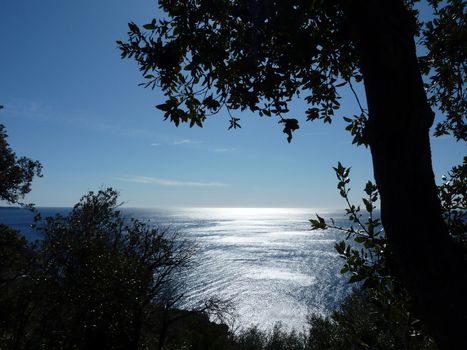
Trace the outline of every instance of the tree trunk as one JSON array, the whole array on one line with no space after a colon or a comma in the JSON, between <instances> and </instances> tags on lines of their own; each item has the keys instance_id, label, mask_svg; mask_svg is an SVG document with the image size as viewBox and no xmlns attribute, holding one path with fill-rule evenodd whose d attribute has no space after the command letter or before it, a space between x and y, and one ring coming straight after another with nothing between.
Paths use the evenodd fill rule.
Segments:
<instances>
[{"instance_id":1,"label":"tree trunk","mask_svg":"<svg viewBox=\"0 0 467 350\"><path fill-rule=\"evenodd\" d=\"M369 119L366 131L372 155L375 179L380 192L382 221L392 251L395 255L397 274L409 292L417 315L427 326L441 349L467 349L467 338L465 332L467 310L466 305L467 294L466 265L462 252L452 241L442 217L431 161L429 130L433 122L434 114L428 105L417 60L414 38L414 20L400 0L360 0L351 2L350 17L353 28L353 36L360 55L360 66L364 80L369 112Z\"/></svg>"}]
</instances>

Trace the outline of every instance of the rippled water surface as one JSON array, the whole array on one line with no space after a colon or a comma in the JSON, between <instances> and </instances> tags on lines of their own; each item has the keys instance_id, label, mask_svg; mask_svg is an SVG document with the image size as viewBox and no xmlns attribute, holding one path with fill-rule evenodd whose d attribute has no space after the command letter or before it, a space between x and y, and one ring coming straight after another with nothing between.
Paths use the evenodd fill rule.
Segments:
<instances>
[{"instance_id":1,"label":"rippled water surface","mask_svg":"<svg viewBox=\"0 0 467 350\"><path fill-rule=\"evenodd\" d=\"M332 310L342 299L349 290L339 272L342 264L333 247L336 240L342 238L339 234L331 230L325 231L311 231L308 222L316 210L311 209L251 208L193 208L168 210L150 209L133 209L127 208L123 210L124 215L148 220L157 225L170 226L195 243L199 250L196 257L197 264L189 273L187 284L189 288L187 304L215 295L228 299L233 299L236 305L240 324L245 325L256 323L266 328L278 320L290 327L302 329L306 322L306 315L310 312L326 313ZM33 238L34 233L26 228L32 217L24 210L0 209L0 221L15 226ZM66 209L42 208L43 215L50 215L57 211L66 212ZM339 214L321 212L325 216L339 218Z\"/></svg>"}]
</instances>

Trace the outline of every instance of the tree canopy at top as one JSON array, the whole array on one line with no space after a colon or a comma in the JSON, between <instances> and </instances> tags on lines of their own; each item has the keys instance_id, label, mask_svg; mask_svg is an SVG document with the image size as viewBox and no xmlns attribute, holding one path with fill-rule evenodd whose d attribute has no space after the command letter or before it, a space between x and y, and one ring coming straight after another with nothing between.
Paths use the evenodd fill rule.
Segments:
<instances>
[{"instance_id":1,"label":"tree canopy at top","mask_svg":"<svg viewBox=\"0 0 467 350\"><path fill-rule=\"evenodd\" d=\"M201 126L207 117L217 113L225 107L228 111L248 109L262 116L278 115L290 142L294 130L298 128L298 120L287 117L289 102L296 96L301 96L308 104L306 120L320 119L329 123L339 106L339 87L361 81L360 63L355 41L355 33L352 13L357 2L343 0L321 1L274 1L264 0L242 1L214 0L180 1L167 0L158 2L167 17L155 19L140 28L131 22L128 42L118 41L123 57L134 57L147 82L141 84L150 87L160 86L167 98L166 102L157 106L176 126L183 122ZM462 0L453 0L439 8L439 1L429 1L435 17L423 24L415 16L411 17L413 34L420 36L419 43L426 48L426 54L420 57L422 70L425 74L431 104L438 107L448 117L435 129L438 135L451 133L458 139L467 139L465 119L466 104L462 87L466 78L465 21L465 9ZM366 110L361 105L362 115L346 119L357 143L366 142L360 137L366 118ZM406 1L405 5L413 15L419 14L414 5L417 1ZM230 127L239 127L239 119L230 115Z\"/></svg>"}]
</instances>

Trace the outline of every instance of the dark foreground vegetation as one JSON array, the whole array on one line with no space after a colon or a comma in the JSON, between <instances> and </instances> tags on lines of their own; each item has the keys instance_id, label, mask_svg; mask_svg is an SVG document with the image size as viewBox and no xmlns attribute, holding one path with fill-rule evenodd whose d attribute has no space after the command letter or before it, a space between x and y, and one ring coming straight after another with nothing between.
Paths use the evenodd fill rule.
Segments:
<instances>
[{"instance_id":1,"label":"dark foreground vegetation","mask_svg":"<svg viewBox=\"0 0 467 350\"><path fill-rule=\"evenodd\" d=\"M4 225L0 226L0 283L2 291L0 295L0 349L257 349L361 349L371 344L372 349L433 349L430 339L419 334L410 334L413 329L410 318L400 312L405 310L396 304L393 309L397 322L385 317L372 301L370 292L357 289L330 318L310 315L308 329L301 332L289 331L277 324L271 331L262 331L256 327L240 330L234 333L226 324L210 321L217 316L219 321L230 312L228 305L217 299L206 300L199 308L184 310L177 309L177 302L184 299L180 279L194 256L195 247L170 231L152 228L145 223L135 220L124 220L117 209L117 194L112 188L85 195L68 216L49 217L36 228L43 233L43 240L33 244L28 242L16 232Z\"/></svg>"},{"instance_id":2,"label":"dark foreground vegetation","mask_svg":"<svg viewBox=\"0 0 467 350\"><path fill-rule=\"evenodd\" d=\"M429 132L434 120L433 108L443 114L443 120L436 126L435 136L449 134L462 141L467 140L465 87L466 63L465 36L467 26L464 0L426 1L434 16L424 23L415 6L417 0L301 1L158 1L166 15L140 27L130 22L128 40L118 42L123 57L135 59L145 79L144 87L160 87L167 100L156 107L177 126L184 122L200 126L214 113L248 109L263 116L277 116L289 143L300 122L289 115L288 103L303 93L308 104L305 119L330 123L339 106L339 89L364 82L367 109L355 95L360 114L344 118L356 144L363 144L371 149L376 186L368 182L362 211L349 201L349 168L337 166L338 190L348 205L347 214L352 226L340 227L319 217L310 221L313 229L341 229L347 238L335 246L344 263L342 273L349 274L349 282L356 283L356 291L329 317L310 315L308 329L292 333L278 326L266 333L254 327L233 333L221 320L229 311L229 304L215 298L201 302L194 310L180 310L178 304L183 298L182 275L196 250L171 232L153 228L138 221L125 221L116 210L116 193L110 189L86 195L69 216L48 218L38 229L45 235L41 243L31 244L7 226L0 226L0 349L431 349L435 349L431 334L441 349L465 349L466 300L466 163L452 170L451 177L437 190L432 170ZM40 163L15 156L6 143L4 129L0 124L0 199L16 204L29 189L33 176L40 176ZM379 197L383 222L372 215ZM240 119L231 115L230 128L240 128ZM423 46L423 56L417 55L415 40Z\"/></svg>"},{"instance_id":3,"label":"dark foreground vegetation","mask_svg":"<svg viewBox=\"0 0 467 350\"><path fill-rule=\"evenodd\" d=\"M366 183L362 209L349 201L350 170L339 163L335 170L338 180L338 189L348 206L346 213L351 223L350 227L340 227L319 217L310 221L313 229L335 228L344 232L346 239L336 244L336 250L344 262L342 273L349 274L349 283L357 283L354 292L330 316L310 315L303 331L287 330L279 324L267 332L257 327L230 329L226 322L233 313L230 303L215 297L200 301L188 311L179 307L184 297L184 273L196 259L196 246L169 229L155 228L144 222L123 218L118 209L118 194L112 188L86 194L67 216L58 215L42 219L37 216L36 229L42 233L43 240L30 243L18 232L0 223L0 349L200 349L252 350L299 349L436 349L433 340L412 310L411 300L403 285L393 276L393 257L379 220L372 214L379 196L375 184ZM439 188L444 217L452 236L465 254L467 245L466 178L467 164L465 158L463 165L455 167ZM28 192L34 175L40 175L40 164L27 158L17 158L6 141L6 136L0 124L1 189L0 199L16 204Z\"/></svg>"},{"instance_id":4,"label":"dark foreground vegetation","mask_svg":"<svg viewBox=\"0 0 467 350\"><path fill-rule=\"evenodd\" d=\"M413 314L409 297L403 286L390 275L391 256L379 220L373 217L374 204L378 196L376 187L369 181L364 189L369 198L362 200L369 219L363 221L360 207L349 204L349 169L340 164L335 169L339 181L338 188L348 204L347 215L355 227L339 227L319 217L310 221L314 229L326 229L330 227L344 231L348 239L336 244L336 250L344 260L342 272L350 275L350 281L358 287L331 316L309 315L307 327L299 331L286 329L277 323L272 330L265 331L256 326L234 330L225 323L232 310L230 304L215 297L202 301L191 310L181 310L178 305L184 297L183 274L196 257L196 246L170 230L152 227L147 223L132 219L124 219L118 210L118 193L110 188L86 194L67 216L57 215L37 222L36 228L44 235L42 241L30 243L15 230L0 224L0 315L0 349L252 349L320 349L438 349L421 323ZM440 191L446 210L446 218L453 228L453 236L465 246L465 164L453 170L450 179L441 186Z\"/></svg>"},{"instance_id":5,"label":"dark foreground vegetation","mask_svg":"<svg viewBox=\"0 0 467 350\"><path fill-rule=\"evenodd\" d=\"M181 288L183 270L187 268L195 251L195 247L168 230L155 229L137 220L125 220L117 210L117 193L111 189L85 195L68 216L49 217L37 227L44 239L31 245L16 232L5 226L0 226L1 251L0 256L2 263L0 274L2 291L0 298L1 328L0 347L6 349L101 349L180 348L184 344L195 343L201 350L207 341L216 346L216 338L223 342L223 335L227 333L226 327L209 323L208 312L214 314L220 312L224 304L216 299L206 300L197 311L184 311L176 309L177 303L184 297Z\"/></svg>"}]
</instances>

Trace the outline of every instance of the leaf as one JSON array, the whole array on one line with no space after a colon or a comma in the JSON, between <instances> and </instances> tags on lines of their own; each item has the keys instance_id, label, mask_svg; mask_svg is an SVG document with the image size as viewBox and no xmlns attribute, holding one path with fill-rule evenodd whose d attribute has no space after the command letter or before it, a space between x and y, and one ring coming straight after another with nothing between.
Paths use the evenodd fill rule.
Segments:
<instances>
[{"instance_id":1,"label":"leaf","mask_svg":"<svg viewBox=\"0 0 467 350\"><path fill-rule=\"evenodd\" d=\"M367 195L372 195L377 189L376 185L374 184L370 181L368 181L365 186L364 190Z\"/></svg>"},{"instance_id":2,"label":"leaf","mask_svg":"<svg viewBox=\"0 0 467 350\"><path fill-rule=\"evenodd\" d=\"M305 113L306 113L307 117L307 121L312 121L319 118L319 108L314 107L312 108L307 109Z\"/></svg>"},{"instance_id":3,"label":"leaf","mask_svg":"<svg viewBox=\"0 0 467 350\"><path fill-rule=\"evenodd\" d=\"M138 35L140 34L140 31L138 27L135 23L131 22L127 24L129 25L128 26L131 32Z\"/></svg>"},{"instance_id":4,"label":"leaf","mask_svg":"<svg viewBox=\"0 0 467 350\"><path fill-rule=\"evenodd\" d=\"M364 198L362 198L363 203L364 202L366 210L367 210L367 212L371 213L373 210L373 206L371 202Z\"/></svg>"},{"instance_id":5,"label":"leaf","mask_svg":"<svg viewBox=\"0 0 467 350\"><path fill-rule=\"evenodd\" d=\"M171 105L167 103L162 104L156 105L156 108L161 110L164 111L169 111L171 109Z\"/></svg>"},{"instance_id":6,"label":"leaf","mask_svg":"<svg viewBox=\"0 0 467 350\"><path fill-rule=\"evenodd\" d=\"M319 229L326 229L327 227L327 225L324 219L318 215L316 213L317 219L318 220L314 219L310 219L309 222L310 222L312 226L312 230Z\"/></svg>"},{"instance_id":7,"label":"leaf","mask_svg":"<svg viewBox=\"0 0 467 350\"><path fill-rule=\"evenodd\" d=\"M238 123L240 120L240 118L231 117L230 122L229 130L233 128L233 129L240 128L241 128L240 124Z\"/></svg>"},{"instance_id":8,"label":"leaf","mask_svg":"<svg viewBox=\"0 0 467 350\"><path fill-rule=\"evenodd\" d=\"M316 215L318 219L321 224L325 224L325 220L317 214Z\"/></svg>"},{"instance_id":9,"label":"leaf","mask_svg":"<svg viewBox=\"0 0 467 350\"><path fill-rule=\"evenodd\" d=\"M362 243L366 241L367 239L366 237L361 236L357 237L353 240L358 243Z\"/></svg>"},{"instance_id":10,"label":"leaf","mask_svg":"<svg viewBox=\"0 0 467 350\"><path fill-rule=\"evenodd\" d=\"M339 254L343 254L345 250L346 246L345 242L343 241L341 241L337 243L336 242L335 247L336 250Z\"/></svg>"},{"instance_id":11,"label":"leaf","mask_svg":"<svg viewBox=\"0 0 467 350\"><path fill-rule=\"evenodd\" d=\"M345 168L339 161L338 164L337 168L338 169L334 168L337 174L341 175L342 177L344 174Z\"/></svg>"},{"instance_id":12,"label":"leaf","mask_svg":"<svg viewBox=\"0 0 467 350\"><path fill-rule=\"evenodd\" d=\"M320 224L318 220L313 219L309 219L309 221L312 226L312 230L319 229Z\"/></svg>"},{"instance_id":13,"label":"leaf","mask_svg":"<svg viewBox=\"0 0 467 350\"><path fill-rule=\"evenodd\" d=\"M350 283L354 283L359 282L365 279L367 277L360 275L356 274L351 276L348 282Z\"/></svg>"},{"instance_id":14,"label":"leaf","mask_svg":"<svg viewBox=\"0 0 467 350\"><path fill-rule=\"evenodd\" d=\"M283 131L284 133L288 135L287 139L288 143L290 143L292 139L292 134L295 130L299 129L298 120L296 119L282 119L278 122L285 124Z\"/></svg>"}]
</instances>

